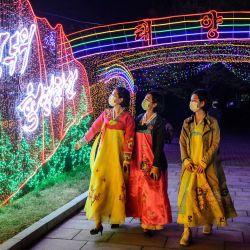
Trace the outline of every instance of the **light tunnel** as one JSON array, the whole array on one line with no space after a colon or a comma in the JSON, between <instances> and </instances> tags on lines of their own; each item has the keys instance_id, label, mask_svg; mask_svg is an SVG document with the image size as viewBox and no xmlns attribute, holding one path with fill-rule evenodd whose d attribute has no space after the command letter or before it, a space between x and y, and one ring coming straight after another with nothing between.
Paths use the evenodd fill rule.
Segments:
<instances>
[{"instance_id":1,"label":"light tunnel","mask_svg":"<svg viewBox=\"0 0 250 250\"><path fill-rule=\"evenodd\" d=\"M78 59L86 58L91 56L110 53L123 52L134 50L147 50L162 46L167 47L176 46L182 44L191 45L195 43L209 44L216 43L223 41L229 44L230 41L245 42L249 41L250 11L228 12L218 12L213 10L205 13L185 15L167 17L163 18L146 19L132 22L120 23L96 27L79 31L68 35L69 42L74 52L74 56Z\"/></svg>"},{"instance_id":2,"label":"light tunnel","mask_svg":"<svg viewBox=\"0 0 250 250\"><path fill-rule=\"evenodd\" d=\"M110 69L119 65L120 69L125 71L120 76L124 74L130 74L139 69L158 67L169 65L188 63L197 63L197 72L200 65L210 65L214 63L221 62L229 69L235 73L236 66L239 70L239 64L244 63L249 63L250 49L250 11L243 11L219 12L212 10L204 13L138 20L138 21L120 23L95 27L83 30L67 35L69 43L67 47L72 48L74 56L86 67L92 89L107 81L105 76L110 75Z\"/></svg>"}]
</instances>

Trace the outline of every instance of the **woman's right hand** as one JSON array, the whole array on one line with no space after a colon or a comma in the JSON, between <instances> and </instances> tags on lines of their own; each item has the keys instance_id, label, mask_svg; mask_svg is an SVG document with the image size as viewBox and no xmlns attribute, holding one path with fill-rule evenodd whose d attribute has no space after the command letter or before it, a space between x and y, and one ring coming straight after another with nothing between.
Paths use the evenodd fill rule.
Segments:
<instances>
[{"instance_id":1,"label":"woman's right hand","mask_svg":"<svg viewBox=\"0 0 250 250\"><path fill-rule=\"evenodd\" d=\"M194 167L192 163L189 163L185 166L186 168L189 172L193 172L194 171Z\"/></svg>"},{"instance_id":2,"label":"woman's right hand","mask_svg":"<svg viewBox=\"0 0 250 250\"><path fill-rule=\"evenodd\" d=\"M160 179L161 173L158 167L152 166L150 173L150 177L155 181L158 181Z\"/></svg>"},{"instance_id":3,"label":"woman's right hand","mask_svg":"<svg viewBox=\"0 0 250 250\"><path fill-rule=\"evenodd\" d=\"M75 144L75 149L78 150L80 149L82 145L78 142Z\"/></svg>"}]
</instances>

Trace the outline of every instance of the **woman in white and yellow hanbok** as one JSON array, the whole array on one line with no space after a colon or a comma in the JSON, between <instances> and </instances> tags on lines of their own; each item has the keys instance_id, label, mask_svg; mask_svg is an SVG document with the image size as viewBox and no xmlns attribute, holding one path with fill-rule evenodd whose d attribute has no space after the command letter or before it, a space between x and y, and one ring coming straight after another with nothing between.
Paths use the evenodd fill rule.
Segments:
<instances>
[{"instance_id":1,"label":"woman in white and yellow hanbok","mask_svg":"<svg viewBox=\"0 0 250 250\"><path fill-rule=\"evenodd\" d=\"M202 89L193 92L190 103L190 108L194 113L193 117L188 118L184 121L180 137L180 144L182 165L182 169L180 177L180 186L178 196L178 217L177 222L184 225L184 231L179 245L188 246L192 240L191 227L199 226L203 226L203 234L212 234L212 224L220 226L226 226L228 218L236 217L237 215L230 196L226 183L225 175L217 154L220 141L220 130L216 119L207 115L208 97L207 91Z\"/></svg>"}]
</instances>

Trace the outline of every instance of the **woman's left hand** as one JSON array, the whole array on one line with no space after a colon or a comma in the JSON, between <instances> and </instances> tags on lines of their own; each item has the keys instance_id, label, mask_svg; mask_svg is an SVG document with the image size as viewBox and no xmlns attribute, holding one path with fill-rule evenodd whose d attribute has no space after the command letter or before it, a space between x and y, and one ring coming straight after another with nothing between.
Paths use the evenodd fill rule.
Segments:
<instances>
[{"instance_id":1,"label":"woman's left hand","mask_svg":"<svg viewBox=\"0 0 250 250\"><path fill-rule=\"evenodd\" d=\"M129 172L130 162L126 161L123 161L123 169L124 173L128 173Z\"/></svg>"},{"instance_id":2,"label":"woman's left hand","mask_svg":"<svg viewBox=\"0 0 250 250\"><path fill-rule=\"evenodd\" d=\"M200 165L198 165L196 169L196 173L200 174L204 172L204 168Z\"/></svg>"},{"instance_id":3,"label":"woman's left hand","mask_svg":"<svg viewBox=\"0 0 250 250\"><path fill-rule=\"evenodd\" d=\"M77 142L75 145L75 149L78 150L83 146L87 144L87 142L85 138L84 137L78 141Z\"/></svg>"},{"instance_id":4,"label":"woman's left hand","mask_svg":"<svg viewBox=\"0 0 250 250\"><path fill-rule=\"evenodd\" d=\"M156 181L159 180L160 176L160 171L158 167L155 167L153 166L150 172L150 177Z\"/></svg>"}]
</instances>

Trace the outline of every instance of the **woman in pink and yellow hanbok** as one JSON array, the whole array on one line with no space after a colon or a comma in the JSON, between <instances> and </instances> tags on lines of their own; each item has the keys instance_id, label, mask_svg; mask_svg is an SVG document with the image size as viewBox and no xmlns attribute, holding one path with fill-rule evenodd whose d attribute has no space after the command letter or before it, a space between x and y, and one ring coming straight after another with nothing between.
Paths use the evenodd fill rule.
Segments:
<instances>
[{"instance_id":1,"label":"woman in pink and yellow hanbok","mask_svg":"<svg viewBox=\"0 0 250 250\"><path fill-rule=\"evenodd\" d=\"M92 173L89 188L89 194L86 202L85 209L87 218L95 220L96 227L89 232L92 234L97 234L103 231L102 223L105 222L115 225L123 223L125 219L125 209L126 193L125 176L129 166L132 152L134 136L134 120L130 113L124 109L129 106L130 99L130 95L129 91L122 87L117 87L112 93L109 99L109 104L114 107L111 109L106 109L97 119L83 138L77 143L76 148L78 148L86 143L91 141L97 133L101 132L94 143L91 151L90 162Z\"/></svg>"}]
</instances>

